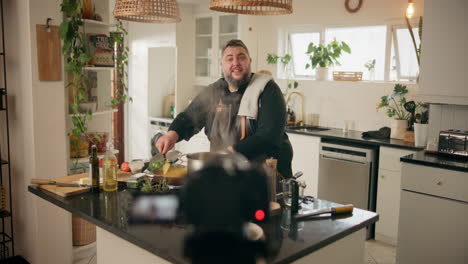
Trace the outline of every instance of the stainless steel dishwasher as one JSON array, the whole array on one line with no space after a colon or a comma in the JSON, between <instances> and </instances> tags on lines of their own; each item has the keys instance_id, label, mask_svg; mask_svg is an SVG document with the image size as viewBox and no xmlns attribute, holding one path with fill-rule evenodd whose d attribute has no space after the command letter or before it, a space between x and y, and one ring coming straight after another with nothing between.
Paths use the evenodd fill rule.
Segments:
<instances>
[{"instance_id":1,"label":"stainless steel dishwasher","mask_svg":"<svg viewBox=\"0 0 468 264\"><path fill-rule=\"evenodd\" d=\"M377 169L378 147L372 146L354 144L350 143L325 142L321 141L320 148L318 186L318 198L342 204L353 204L355 207L375 212L376 206ZM367 238L374 238L374 225L368 228Z\"/></svg>"}]
</instances>

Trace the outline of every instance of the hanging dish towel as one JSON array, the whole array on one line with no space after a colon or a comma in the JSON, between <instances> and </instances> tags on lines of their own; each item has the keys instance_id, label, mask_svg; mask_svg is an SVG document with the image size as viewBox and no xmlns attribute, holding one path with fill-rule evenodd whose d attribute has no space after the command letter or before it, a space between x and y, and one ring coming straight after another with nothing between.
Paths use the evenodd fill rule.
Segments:
<instances>
[{"instance_id":1,"label":"hanging dish towel","mask_svg":"<svg viewBox=\"0 0 468 264\"><path fill-rule=\"evenodd\" d=\"M245 116L249 119L257 119L258 109L259 105L258 104L258 99L260 95L263 91L266 85L269 81L273 79L272 76L268 75L260 74L256 73L252 78L243 96L239 107L238 116Z\"/></svg>"}]
</instances>

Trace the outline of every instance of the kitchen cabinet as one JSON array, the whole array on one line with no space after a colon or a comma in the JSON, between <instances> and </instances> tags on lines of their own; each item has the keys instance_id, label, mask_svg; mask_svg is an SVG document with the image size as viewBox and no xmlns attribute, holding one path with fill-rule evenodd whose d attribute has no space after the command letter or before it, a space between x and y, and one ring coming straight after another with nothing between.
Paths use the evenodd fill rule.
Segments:
<instances>
[{"instance_id":1,"label":"kitchen cabinet","mask_svg":"<svg viewBox=\"0 0 468 264\"><path fill-rule=\"evenodd\" d=\"M227 41L238 38L238 15L224 15L213 13L215 14L203 15L198 15L195 19L195 82L199 85L208 85L221 77L221 73L220 64L222 56L221 51Z\"/></svg>"},{"instance_id":2,"label":"kitchen cabinet","mask_svg":"<svg viewBox=\"0 0 468 264\"><path fill-rule=\"evenodd\" d=\"M379 166L377 193L377 206L376 211L380 216L379 220L376 224L375 235L376 240L384 241L384 242L395 245L397 241L398 227L398 220L400 203L401 181L401 166L400 157L414 153L414 151L406 150L384 147L380 147Z\"/></svg>"},{"instance_id":3,"label":"kitchen cabinet","mask_svg":"<svg viewBox=\"0 0 468 264\"><path fill-rule=\"evenodd\" d=\"M396 263L404 264L415 263L423 263L427 264L444 263L458 264L467 263L468 257L467 243L468 233L468 224L466 220L468 216L468 173L407 163L403 163L402 174L402 190L396 259Z\"/></svg>"},{"instance_id":4,"label":"kitchen cabinet","mask_svg":"<svg viewBox=\"0 0 468 264\"><path fill-rule=\"evenodd\" d=\"M458 0L447 1L433 0L424 0L424 21L421 54L420 81L416 93L418 101L433 103L468 105L468 91L467 87L468 79L468 70L465 64L468 59L468 53L464 52L468 44L468 32L465 27L468 23L468 16L466 16L466 10L468 10L468 1Z\"/></svg>"},{"instance_id":5,"label":"kitchen cabinet","mask_svg":"<svg viewBox=\"0 0 468 264\"><path fill-rule=\"evenodd\" d=\"M291 143L293 149L293 153L292 168L293 174L301 170L304 174L300 179L305 181L307 186L304 192L305 195L310 195L317 198L318 175L319 153L320 144L321 138L312 136L289 133L288 136Z\"/></svg>"}]
</instances>

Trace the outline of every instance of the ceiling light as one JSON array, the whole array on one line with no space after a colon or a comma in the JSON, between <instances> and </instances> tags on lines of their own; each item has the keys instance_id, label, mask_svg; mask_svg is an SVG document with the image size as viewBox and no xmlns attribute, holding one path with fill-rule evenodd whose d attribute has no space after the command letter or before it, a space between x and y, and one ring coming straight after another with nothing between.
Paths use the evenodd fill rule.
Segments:
<instances>
[{"instance_id":1,"label":"ceiling light","mask_svg":"<svg viewBox=\"0 0 468 264\"><path fill-rule=\"evenodd\" d=\"M411 19L414 14L414 0L408 0L408 5L406 11L406 17Z\"/></svg>"},{"instance_id":2,"label":"ceiling light","mask_svg":"<svg viewBox=\"0 0 468 264\"><path fill-rule=\"evenodd\" d=\"M288 14L292 13L292 0L211 0L210 7L211 10L224 12L231 13L243 14L258 15L271 15Z\"/></svg>"},{"instance_id":3,"label":"ceiling light","mask_svg":"<svg viewBox=\"0 0 468 264\"><path fill-rule=\"evenodd\" d=\"M115 8L114 15L117 19L132 21L150 23L176 23L181 21L178 3L174 0L117 0Z\"/></svg>"}]
</instances>

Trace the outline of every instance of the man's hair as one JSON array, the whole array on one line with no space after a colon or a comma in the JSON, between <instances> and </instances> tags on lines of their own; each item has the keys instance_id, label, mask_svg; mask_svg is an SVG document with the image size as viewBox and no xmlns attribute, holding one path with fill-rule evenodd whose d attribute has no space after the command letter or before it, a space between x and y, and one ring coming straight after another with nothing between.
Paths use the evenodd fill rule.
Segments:
<instances>
[{"instance_id":1,"label":"man's hair","mask_svg":"<svg viewBox=\"0 0 468 264\"><path fill-rule=\"evenodd\" d=\"M247 47L241 40L237 39L233 39L229 41L228 41L222 49L222 54L224 54L224 51L229 47L241 47L245 49L248 55L249 55L249 51Z\"/></svg>"}]
</instances>

